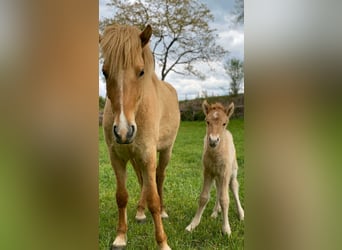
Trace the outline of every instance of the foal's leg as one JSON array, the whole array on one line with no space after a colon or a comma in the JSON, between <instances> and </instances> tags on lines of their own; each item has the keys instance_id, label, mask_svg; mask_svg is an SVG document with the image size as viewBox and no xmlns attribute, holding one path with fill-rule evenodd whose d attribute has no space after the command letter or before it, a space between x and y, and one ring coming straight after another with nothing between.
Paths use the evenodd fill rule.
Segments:
<instances>
[{"instance_id":1,"label":"foal's leg","mask_svg":"<svg viewBox=\"0 0 342 250\"><path fill-rule=\"evenodd\" d=\"M146 198L147 204L153 218L155 229L155 237L160 249L163 250L167 250L171 249L167 243L167 237L164 230L161 217L160 204L160 200L157 189L156 180L156 153L150 155L145 157L145 164L142 169L143 185L143 189L142 191ZM156 150L151 150L152 152L156 152Z\"/></svg>"},{"instance_id":2,"label":"foal's leg","mask_svg":"<svg viewBox=\"0 0 342 250\"><path fill-rule=\"evenodd\" d=\"M199 201L198 204L198 208L196 213L190 224L186 227L186 230L190 232L196 228L200 222L204 209L208 202L210 194L210 190L212 182L212 179L210 175L208 175L204 174L204 181L202 191L200 195Z\"/></svg>"},{"instance_id":3,"label":"foal's leg","mask_svg":"<svg viewBox=\"0 0 342 250\"><path fill-rule=\"evenodd\" d=\"M223 222L222 229L223 234L227 234L229 236L231 233L231 229L229 223L228 217L229 201L229 196L228 192L229 186L229 179L226 175L225 177L222 176L216 179L216 180L218 188L217 191L217 196L219 197L219 201L222 209Z\"/></svg>"},{"instance_id":4,"label":"foal's leg","mask_svg":"<svg viewBox=\"0 0 342 250\"><path fill-rule=\"evenodd\" d=\"M111 153L111 159L112 165L114 169L116 177L116 200L118 208L118 212L119 218L116 237L113 243L113 249L119 249L125 247L127 243L126 235L127 229L127 212L126 208L128 200L128 193L126 187L126 163L116 158Z\"/></svg>"},{"instance_id":5,"label":"foal's leg","mask_svg":"<svg viewBox=\"0 0 342 250\"><path fill-rule=\"evenodd\" d=\"M237 161L235 160L233 164L233 173L231 179L230 185L230 189L232 190L236 204L240 220L244 220L244 211L241 205L239 197L239 184L237 178Z\"/></svg>"},{"instance_id":6,"label":"foal's leg","mask_svg":"<svg viewBox=\"0 0 342 250\"><path fill-rule=\"evenodd\" d=\"M218 213L222 212L221 211L221 208L219 200L219 196L217 194L216 196L216 200L215 205L213 211L213 213L211 215L212 218L217 218ZM219 187L218 186L216 181L215 180L216 189L217 191ZM218 191L215 192L218 193Z\"/></svg>"},{"instance_id":7,"label":"foal's leg","mask_svg":"<svg viewBox=\"0 0 342 250\"><path fill-rule=\"evenodd\" d=\"M160 152L159 159L159 163L157 169L156 178L158 193L160 197L161 209L161 217L164 218L168 218L168 214L166 213L164 204L163 199L163 184L165 177L165 170L170 159L172 150L172 147Z\"/></svg>"},{"instance_id":8,"label":"foal's leg","mask_svg":"<svg viewBox=\"0 0 342 250\"><path fill-rule=\"evenodd\" d=\"M137 212L135 217L136 221L140 222L144 222L146 219L145 211L146 203L146 196L145 198L143 191L142 193L143 181L142 176L141 169L134 158L133 160L132 158L131 162L136 173L139 184L141 188L140 198L138 204Z\"/></svg>"}]
</instances>

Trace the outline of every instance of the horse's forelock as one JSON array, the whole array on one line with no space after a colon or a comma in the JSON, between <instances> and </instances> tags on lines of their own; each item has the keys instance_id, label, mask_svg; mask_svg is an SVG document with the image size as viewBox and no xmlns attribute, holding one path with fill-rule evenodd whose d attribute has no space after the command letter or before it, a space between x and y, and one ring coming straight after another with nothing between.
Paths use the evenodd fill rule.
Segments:
<instances>
[{"instance_id":1,"label":"horse's forelock","mask_svg":"<svg viewBox=\"0 0 342 250\"><path fill-rule=\"evenodd\" d=\"M116 25L111 25L106 28L102 37L101 43L100 43L102 50L103 56L108 67L109 73L108 71L109 76L116 72L119 68L126 69L133 66L135 59L139 53L143 53L145 64L145 72L149 72L149 68L153 68L153 57L151 52L148 46L145 46L142 51L141 45L141 41L139 36L141 32L138 28L130 26Z\"/></svg>"}]
</instances>

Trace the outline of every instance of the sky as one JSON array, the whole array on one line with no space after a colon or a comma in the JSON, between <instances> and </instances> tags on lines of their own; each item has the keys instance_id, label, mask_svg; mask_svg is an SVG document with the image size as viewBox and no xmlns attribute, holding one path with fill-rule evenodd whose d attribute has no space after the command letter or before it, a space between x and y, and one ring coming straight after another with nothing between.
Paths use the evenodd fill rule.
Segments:
<instances>
[{"instance_id":1,"label":"sky","mask_svg":"<svg viewBox=\"0 0 342 250\"><path fill-rule=\"evenodd\" d=\"M231 22L232 18L232 13L234 6L234 0L198 0L206 5L214 16L214 21L210 23L210 27L215 28L218 35L216 42L229 52L228 57L222 58L222 60L214 62L210 62L210 67L205 63L197 63L196 67L207 76L205 80L201 80L193 76L183 76L170 72L167 76L165 80L174 86L177 91L179 100L192 99L202 95L205 91L208 96L217 95L224 95L228 93L230 78L225 72L223 65L227 58L235 57L244 60L244 29L243 25L236 26ZM113 9L105 4L110 0L99 0L99 14L100 20L113 15ZM101 75L103 71L99 70L99 93L102 97L106 95L105 87L105 83ZM156 63L156 73L160 78L160 71Z\"/></svg>"}]
</instances>

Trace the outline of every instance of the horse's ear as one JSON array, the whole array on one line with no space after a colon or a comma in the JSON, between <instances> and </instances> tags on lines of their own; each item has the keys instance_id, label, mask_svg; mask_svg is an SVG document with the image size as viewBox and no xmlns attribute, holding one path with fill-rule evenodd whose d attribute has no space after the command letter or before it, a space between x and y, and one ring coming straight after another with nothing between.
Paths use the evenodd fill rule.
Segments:
<instances>
[{"instance_id":1,"label":"horse's ear","mask_svg":"<svg viewBox=\"0 0 342 250\"><path fill-rule=\"evenodd\" d=\"M141 33L140 36L142 47L144 47L149 41L151 37L152 33L152 29L151 25L148 24L145 28Z\"/></svg>"},{"instance_id":2,"label":"horse's ear","mask_svg":"<svg viewBox=\"0 0 342 250\"><path fill-rule=\"evenodd\" d=\"M210 109L210 105L208 104L207 100L205 100L202 105L203 111L206 116L208 114Z\"/></svg>"},{"instance_id":3,"label":"horse's ear","mask_svg":"<svg viewBox=\"0 0 342 250\"><path fill-rule=\"evenodd\" d=\"M228 118L233 114L234 110L234 103L233 102L225 109L226 115L227 113Z\"/></svg>"}]
</instances>

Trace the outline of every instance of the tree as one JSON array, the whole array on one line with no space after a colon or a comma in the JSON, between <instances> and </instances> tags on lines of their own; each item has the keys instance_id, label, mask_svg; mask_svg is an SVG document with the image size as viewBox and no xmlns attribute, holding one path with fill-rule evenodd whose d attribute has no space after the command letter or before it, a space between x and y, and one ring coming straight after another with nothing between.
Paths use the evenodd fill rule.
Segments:
<instances>
[{"instance_id":1,"label":"tree","mask_svg":"<svg viewBox=\"0 0 342 250\"><path fill-rule=\"evenodd\" d=\"M236 95L237 95L239 91L241 88L242 81L244 77L244 73L243 62L236 58L232 58L226 62L224 66L226 73L230 76L231 80L230 86L229 89L229 94Z\"/></svg>"},{"instance_id":2,"label":"tree","mask_svg":"<svg viewBox=\"0 0 342 250\"><path fill-rule=\"evenodd\" d=\"M163 81L170 72L172 72L183 75L193 75L205 80L205 76L193 66L195 62L204 62L208 63L212 61L221 60L228 51L215 43L217 37L216 30L210 28L208 23L214 19L206 5L194 0L137 0L133 2L120 0L112 0L108 5L114 7L115 12L112 18L108 18L100 22L100 30L103 30L105 26L114 23L133 25L143 29L146 24L151 24L153 31L153 38L151 42L151 49L156 61L161 69L160 75Z\"/></svg>"},{"instance_id":3,"label":"tree","mask_svg":"<svg viewBox=\"0 0 342 250\"><path fill-rule=\"evenodd\" d=\"M233 10L234 18L234 22L237 24L243 24L244 22L244 0L235 0L234 11Z\"/></svg>"},{"instance_id":4,"label":"tree","mask_svg":"<svg viewBox=\"0 0 342 250\"><path fill-rule=\"evenodd\" d=\"M106 101L104 97L100 96L99 97L99 109L102 110L103 110L105 105L105 101Z\"/></svg>"}]
</instances>

